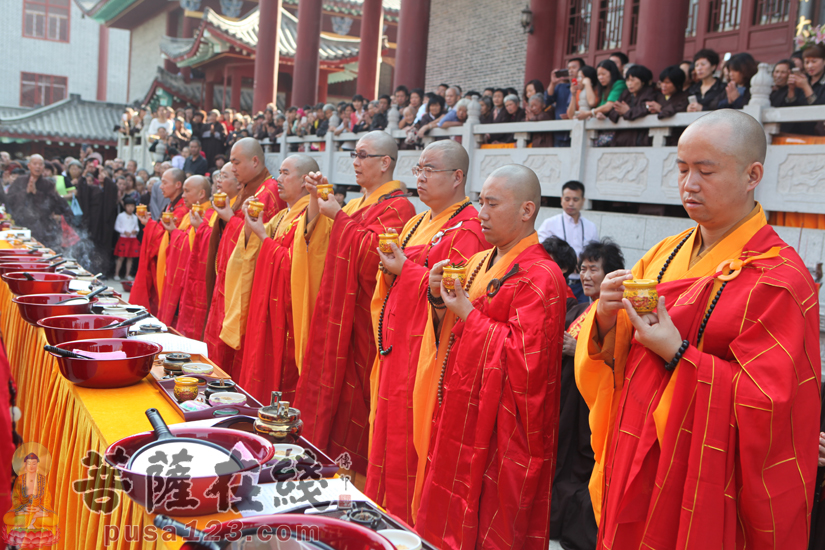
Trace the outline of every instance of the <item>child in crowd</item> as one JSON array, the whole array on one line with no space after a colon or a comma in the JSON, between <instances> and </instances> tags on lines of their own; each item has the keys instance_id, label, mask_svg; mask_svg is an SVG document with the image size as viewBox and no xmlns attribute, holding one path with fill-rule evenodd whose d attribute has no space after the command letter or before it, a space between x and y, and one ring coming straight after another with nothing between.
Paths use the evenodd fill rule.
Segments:
<instances>
[{"instance_id":1,"label":"child in crowd","mask_svg":"<svg viewBox=\"0 0 825 550\"><path fill-rule=\"evenodd\" d=\"M139 229L138 220L135 213L136 205L136 201L130 196L126 196L123 200L125 211L118 214L115 224L115 230L120 236L116 244L114 254L116 257L116 267L114 279L120 281L120 271L123 263L123 259L126 258L126 265L125 280L132 280L131 274L133 258L139 257L140 253L140 243L136 237Z\"/></svg>"}]
</instances>

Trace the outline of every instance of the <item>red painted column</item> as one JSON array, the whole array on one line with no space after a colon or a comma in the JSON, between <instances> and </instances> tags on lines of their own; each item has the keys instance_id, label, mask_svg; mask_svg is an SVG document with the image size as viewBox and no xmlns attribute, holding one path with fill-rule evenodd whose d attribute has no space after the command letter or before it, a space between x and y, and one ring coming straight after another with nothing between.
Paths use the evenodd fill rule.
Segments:
<instances>
[{"instance_id":1,"label":"red painted column","mask_svg":"<svg viewBox=\"0 0 825 550\"><path fill-rule=\"evenodd\" d=\"M554 57L554 50L556 34L556 17L557 9L556 0L531 0L530 8L533 13L533 33L527 36L527 48L524 81L527 82L534 79L540 80L546 87L549 83L552 71L556 68L551 61Z\"/></svg>"},{"instance_id":2,"label":"red painted column","mask_svg":"<svg viewBox=\"0 0 825 550\"><path fill-rule=\"evenodd\" d=\"M378 90L383 22L383 8L381 0L364 0L362 7L361 28L360 33L361 37L358 64L357 93L368 99L376 99Z\"/></svg>"},{"instance_id":3,"label":"red painted column","mask_svg":"<svg viewBox=\"0 0 825 550\"><path fill-rule=\"evenodd\" d=\"M299 3L297 37L297 45L294 66L292 94L292 105L316 104L317 94L319 75L319 56L320 36L322 20L322 0L303 0Z\"/></svg>"},{"instance_id":4,"label":"red painted column","mask_svg":"<svg viewBox=\"0 0 825 550\"><path fill-rule=\"evenodd\" d=\"M107 91L108 67L109 28L102 24L99 27L98 71L97 88L96 99L99 101L106 101Z\"/></svg>"},{"instance_id":5,"label":"red painted column","mask_svg":"<svg viewBox=\"0 0 825 550\"><path fill-rule=\"evenodd\" d=\"M643 65L650 69L656 78L662 69L670 65L678 64L684 58L685 36L685 24L688 14L690 0L670 0L666 3L659 0L641 0L639 6L638 35L636 47L635 63ZM700 19L700 27L705 19Z\"/></svg>"},{"instance_id":6,"label":"red painted column","mask_svg":"<svg viewBox=\"0 0 825 550\"><path fill-rule=\"evenodd\" d=\"M321 103L326 103L327 99L328 91L328 78L329 72L322 69L319 74L318 96L317 101ZM359 89L358 93L362 93ZM360 72L359 74L359 81L360 79Z\"/></svg>"},{"instance_id":7,"label":"red painted column","mask_svg":"<svg viewBox=\"0 0 825 550\"><path fill-rule=\"evenodd\" d=\"M279 59L278 36L280 28L282 0L259 0L260 29L266 29L266 32L258 32L258 44L255 57L253 93L253 113L262 112L268 103L275 102L277 92Z\"/></svg>"},{"instance_id":8,"label":"red painted column","mask_svg":"<svg viewBox=\"0 0 825 550\"><path fill-rule=\"evenodd\" d=\"M231 88L230 107L235 111L240 111L240 102L242 87L242 81L241 72L239 68L234 68L230 71L231 83Z\"/></svg>"},{"instance_id":9,"label":"red painted column","mask_svg":"<svg viewBox=\"0 0 825 550\"><path fill-rule=\"evenodd\" d=\"M170 37L177 37L178 15L177 11L168 11L166 17L166 35ZM178 70L177 65L169 59L164 59L164 69L173 74L177 74Z\"/></svg>"},{"instance_id":10,"label":"red painted column","mask_svg":"<svg viewBox=\"0 0 825 550\"><path fill-rule=\"evenodd\" d=\"M424 87L426 75L426 61L429 26L430 0L401 0L397 41L393 89L400 85L404 85L411 89L415 87Z\"/></svg>"}]
</instances>

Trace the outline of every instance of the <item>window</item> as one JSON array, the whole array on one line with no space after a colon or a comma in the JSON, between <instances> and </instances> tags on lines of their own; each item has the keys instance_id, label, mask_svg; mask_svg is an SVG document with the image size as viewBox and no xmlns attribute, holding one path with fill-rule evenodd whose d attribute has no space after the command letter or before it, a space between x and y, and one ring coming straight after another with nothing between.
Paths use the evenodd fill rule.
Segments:
<instances>
[{"instance_id":1,"label":"window","mask_svg":"<svg viewBox=\"0 0 825 550\"><path fill-rule=\"evenodd\" d=\"M624 0L600 0L598 32L598 50L612 50L622 47L622 30L624 6Z\"/></svg>"},{"instance_id":2,"label":"window","mask_svg":"<svg viewBox=\"0 0 825 550\"><path fill-rule=\"evenodd\" d=\"M65 42L69 41L70 0L23 0L24 6L23 36L47 40Z\"/></svg>"},{"instance_id":3,"label":"window","mask_svg":"<svg viewBox=\"0 0 825 550\"><path fill-rule=\"evenodd\" d=\"M583 54L588 52L590 31L591 5L591 0L570 0L568 14L567 44L567 54Z\"/></svg>"},{"instance_id":4,"label":"window","mask_svg":"<svg viewBox=\"0 0 825 550\"><path fill-rule=\"evenodd\" d=\"M708 23L708 32L721 32L737 30L740 24L741 4L740 0L711 0L710 5L710 15Z\"/></svg>"},{"instance_id":5,"label":"window","mask_svg":"<svg viewBox=\"0 0 825 550\"><path fill-rule=\"evenodd\" d=\"M25 72L21 74L21 96L20 105L24 107L42 107L62 100L67 97L67 77L44 75Z\"/></svg>"},{"instance_id":6,"label":"window","mask_svg":"<svg viewBox=\"0 0 825 550\"><path fill-rule=\"evenodd\" d=\"M698 12L699 0L691 0L689 7L688 17L685 34L686 37L695 37L697 29L697 18Z\"/></svg>"},{"instance_id":7,"label":"window","mask_svg":"<svg viewBox=\"0 0 825 550\"><path fill-rule=\"evenodd\" d=\"M756 25L766 25L776 23L787 22L789 19L791 0L757 0L753 24Z\"/></svg>"},{"instance_id":8,"label":"window","mask_svg":"<svg viewBox=\"0 0 825 550\"><path fill-rule=\"evenodd\" d=\"M638 23L640 4L640 0L633 0L631 8L631 28L630 45L632 46L637 44L638 34Z\"/></svg>"}]
</instances>

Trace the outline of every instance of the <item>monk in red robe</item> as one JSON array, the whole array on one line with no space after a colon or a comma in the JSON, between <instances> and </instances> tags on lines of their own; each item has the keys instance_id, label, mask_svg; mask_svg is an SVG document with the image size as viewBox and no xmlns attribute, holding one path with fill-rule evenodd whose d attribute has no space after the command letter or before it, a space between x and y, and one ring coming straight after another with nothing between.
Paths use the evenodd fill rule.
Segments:
<instances>
[{"instance_id":1,"label":"monk in red robe","mask_svg":"<svg viewBox=\"0 0 825 550\"><path fill-rule=\"evenodd\" d=\"M154 315L158 314L159 302L165 276L165 266L166 254L169 243L169 236L161 220L152 220L148 212L143 216L137 216L144 229L138 268L129 298L132 304L144 306ZM182 197L182 191L185 174L182 170L172 168L165 171L161 178L160 188L164 197L169 199L170 203L164 211L174 213L174 223L176 227L181 224L188 211Z\"/></svg>"},{"instance_id":2,"label":"monk in red robe","mask_svg":"<svg viewBox=\"0 0 825 550\"><path fill-rule=\"evenodd\" d=\"M261 214L265 223L286 206L278 194L276 179L272 177L265 165L265 155L259 142L252 138L243 138L233 145L230 160L232 173L242 186L241 192L232 205L227 204L224 208L213 207L219 217L210 237L208 263L212 265L214 257L215 273L207 269L207 286L213 280L210 309L204 336L204 340L208 347L209 357L231 376L242 359L242 354L223 341L220 336L226 311L226 267L243 229L245 215L242 206L247 199L253 196L265 205Z\"/></svg>"},{"instance_id":3,"label":"monk in red robe","mask_svg":"<svg viewBox=\"0 0 825 550\"><path fill-rule=\"evenodd\" d=\"M423 482L417 484L414 505L417 515L416 529L424 539L442 549L548 549L549 541L550 494L554 472L557 441L562 342L566 303L566 282L560 270L540 244L534 227L540 203L540 184L534 171L520 165L506 165L494 171L482 185L479 216L484 236L495 248L474 255L467 264L466 284L449 291L443 284L443 268L450 260L439 261L430 272L430 302L434 310L429 328L439 335L438 351L420 380L433 380L426 403L430 416L431 439Z\"/></svg>"},{"instance_id":4,"label":"monk in red robe","mask_svg":"<svg viewBox=\"0 0 825 550\"><path fill-rule=\"evenodd\" d=\"M176 329L187 337L202 341L204 333L210 302L207 286L207 273L209 268L214 273L214 264L208 264L209 244L213 226L218 218L211 206L201 216L190 212L190 222L195 229L195 238L192 244L187 270L185 282L180 301L180 312ZM226 193L228 204L233 204L241 189L233 173L231 164L226 164L212 175L216 192Z\"/></svg>"},{"instance_id":5,"label":"monk in red robe","mask_svg":"<svg viewBox=\"0 0 825 550\"><path fill-rule=\"evenodd\" d=\"M307 273L292 270L292 252L299 218L305 214L309 203L309 195L304 185L304 176L319 170L317 162L307 155L297 154L286 157L279 170L278 188L280 197L289 205L264 225L261 217L252 220L247 213L243 238L239 240L230 262L238 264L234 288L226 296L244 302L237 308L241 315L233 320L225 318L223 333L237 334L243 340L243 360L240 375L235 377L240 385L262 403L269 404L272 391L281 391L283 401L293 402L299 375L295 359L292 293L292 279L307 280Z\"/></svg>"},{"instance_id":6,"label":"monk in red robe","mask_svg":"<svg viewBox=\"0 0 825 550\"><path fill-rule=\"evenodd\" d=\"M464 264L477 252L491 247L483 237L476 210L465 193L466 176L469 166L469 158L465 149L453 140L432 142L422 153L416 167L418 196L430 209L410 219L400 234L401 248L393 245L393 254L378 252L385 273L380 273L371 306L378 353L373 366L371 381L372 386L370 460L367 475L366 493L389 511L412 524L411 507L419 456L426 456L427 443L419 451L415 445L416 403L413 399L415 383L422 347L426 350L435 350L435 334L425 330L430 310L427 295L430 267L435 261L447 258L455 264Z\"/></svg>"},{"instance_id":7,"label":"monk in red robe","mask_svg":"<svg viewBox=\"0 0 825 550\"><path fill-rule=\"evenodd\" d=\"M698 226L658 243L629 272L622 270L608 274L602 283L600 297L583 322L576 352L576 382L590 408L591 439L596 462L590 487L594 509L600 522L598 549L803 549L807 544L817 458L820 363L818 304L815 286L803 261L766 223L764 210L754 199L754 191L762 179L767 146L764 130L756 120L740 111L725 109L705 115L686 129L678 142L679 189L685 209ZM658 280L658 301L653 311L639 315L622 293L629 279Z\"/></svg>"},{"instance_id":8,"label":"monk in red robe","mask_svg":"<svg viewBox=\"0 0 825 550\"><path fill-rule=\"evenodd\" d=\"M361 138L352 154L357 183L365 190L364 196L347 204L343 210L332 194L325 200L317 199L316 184L327 179L315 174L307 177L306 184L311 196L307 217L308 247L314 246L313 240L328 240L320 287L311 320L296 397L296 406L301 409L304 422L304 436L333 457L348 451L354 471L363 475L367 470L369 435L370 376L376 352L376 345L371 325L370 304L376 284L378 235L392 229L399 233L415 212L401 185L393 176L398 151L396 141L383 131L374 131ZM318 230L321 224L329 227L329 239Z\"/></svg>"},{"instance_id":9,"label":"monk in red robe","mask_svg":"<svg viewBox=\"0 0 825 550\"><path fill-rule=\"evenodd\" d=\"M169 234L170 243L167 250L166 269L166 275L159 307L158 319L169 327L176 324L181 296L186 283L186 275L192 246L195 240L196 228L191 225L192 207L196 205L208 206L211 193L211 184L205 177L196 175L188 177L184 183L182 195L185 205L191 211L185 215L181 224L177 227L171 223L161 222Z\"/></svg>"}]
</instances>

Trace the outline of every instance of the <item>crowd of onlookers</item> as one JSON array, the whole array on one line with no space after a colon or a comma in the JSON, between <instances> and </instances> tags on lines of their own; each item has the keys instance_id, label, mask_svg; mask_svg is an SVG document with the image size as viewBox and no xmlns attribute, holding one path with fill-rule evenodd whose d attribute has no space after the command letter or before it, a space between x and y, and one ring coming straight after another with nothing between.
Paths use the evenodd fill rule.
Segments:
<instances>
[{"instance_id":1,"label":"crowd of onlookers","mask_svg":"<svg viewBox=\"0 0 825 550\"><path fill-rule=\"evenodd\" d=\"M159 106L154 114L145 108L126 110L119 132L135 134L147 127L151 151L157 161L168 161L184 170L204 174L220 167L236 139L249 136L271 142L275 151L282 135L323 137L328 133L360 132L388 128L390 110L398 110L398 128L405 131L402 149L421 149L430 130L464 125L473 98L479 101L481 124L570 119L632 120L652 114L663 119L679 113L743 107L750 101L751 80L758 70L758 61L748 53L726 54L724 60L712 49L702 49L690 60L669 66L656 75L645 65L630 63L626 54L615 52L592 68L581 57L568 60L566 68L554 70L548 83L531 79L521 91L513 87L463 91L460 85L440 84L433 92L398 86L392 96L382 95L373 102L357 94L351 101L290 107L282 112L272 105L253 116L230 109L205 112L192 107L178 109ZM813 43L774 65L770 102L773 107L825 104L825 44ZM642 146L651 144L648 132L640 130L599 131L595 146ZM534 133L532 146L567 146L570 140L568 132ZM825 134L822 122L783 123L781 132L809 135ZM513 133L483 135L484 143L505 144L516 142ZM668 144L674 144L679 135L673 135ZM305 146L292 145L299 151Z\"/></svg>"}]
</instances>

